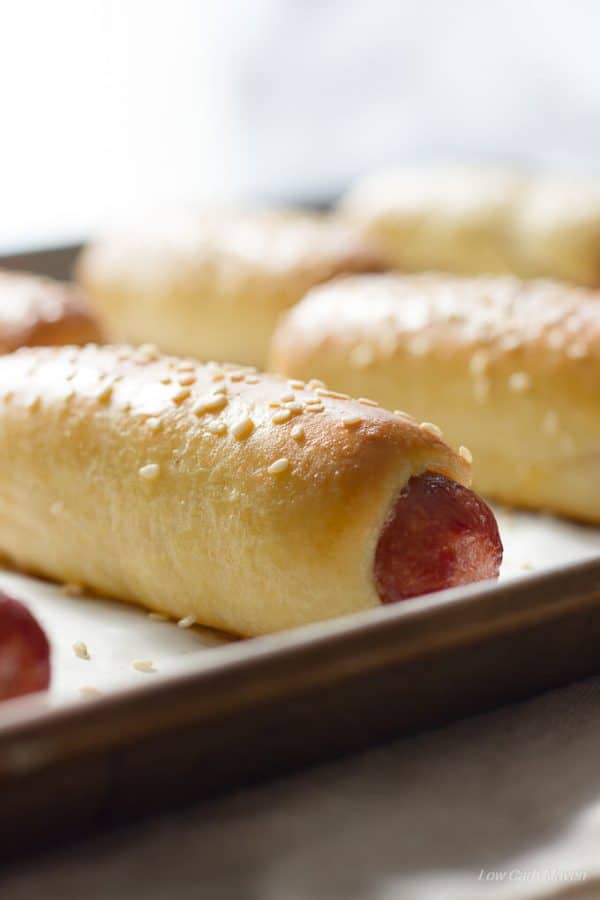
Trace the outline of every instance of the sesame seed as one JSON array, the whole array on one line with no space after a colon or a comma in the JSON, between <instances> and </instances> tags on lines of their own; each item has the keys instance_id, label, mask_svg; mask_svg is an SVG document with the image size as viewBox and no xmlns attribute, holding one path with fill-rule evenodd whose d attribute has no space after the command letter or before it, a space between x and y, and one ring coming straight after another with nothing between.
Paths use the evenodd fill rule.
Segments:
<instances>
[{"instance_id":1,"label":"sesame seed","mask_svg":"<svg viewBox=\"0 0 600 900\"><path fill-rule=\"evenodd\" d=\"M555 410L548 410L545 414L543 420L543 430L547 435L552 436L556 434L558 430L558 426L559 422L558 415Z\"/></svg>"},{"instance_id":2,"label":"sesame seed","mask_svg":"<svg viewBox=\"0 0 600 900\"><path fill-rule=\"evenodd\" d=\"M146 426L152 431L158 430L161 426L161 420L157 417L151 417L146 420Z\"/></svg>"},{"instance_id":3,"label":"sesame seed","mask_svg":"<svg viewBox=\"0 0 600 900\"><path fill-rule=\"evenodd\" d=\"M558 330L554 330L548 334L546 340L549 347L557 350L563 347L565 342L565 336L562 331Z\"/></svg>"},{"instance_id":4,"label":"sesame seed","mask_svg":"<svg viewBox=\"0 0 600 900\"><path fill-rule=\"evenodd\" d=\"M82 595L84 590L82 585L78 583L74 582L67 582L62 585L62 592L67 596L71 596L73 597Z\"/></svg>"},{"instance_id":5,"label":"sesame seed","mask_svg":"<svg viewBox=\"0 0 600 900\"><path fill-rule=\"evenodd\" d=\"M324 397L336 399L340 399L347 400L351 399L349 395L341 392L338 392L327 389L323 389L317 388L315 390L315 394L320 397Z\"/></svg>"},{"instance_id":6,"label":"sesame seed","mask_svg":"<svg viewBox=\"0 0 600 900\"><path fill-rule=\"evenodd\" d=\"M237 421L232 427L231 431L236 440L240 441L246 439L251 434L254 429L254 423L250 418L246 416Z\"/></svg>"},{"instance_id":7,"label":"sesame seed","mask_svg":"<svg viewBox=\"0 0 600 900\"><path fill-rule=\"evenodd\" d=\"M166 385L172 383L172 378L168 376L166 376L160 379L160 383Z\"/></svg>"},{"instance_id":8,"label":"sesame seed","mask_svg":"<svg viewBox=\"0 0 600 900\"><path fill-rule=\"evenodd\" d=\"M193 385L196 381L195 375L191 374L183 374L177 377L177 382L182 386L188 386Z\"/></svg>"},{"instance_id":9,"label":"sesame seed","mask_svg":"<svg viewBox=\"0 0 600 900\"><path fill-rule=\"evenodd\" d=\"M473 461L473 456L470 450L465 446L460 446L458 450L458 454L466 463L470 465Z\"/></svg>"},{"instance_id":10,"label":"sesame seed","mask_svg":"<svg viewBox=\"0 0 600 900\"><path fill-rule=\"evenodd\" d=\"M291 402L295 400L295 395L293 391L288 391L283 394L279 397L281 403Z\"/></svg>"},{"instance_id":11,"label":"sesame seed","mask_svg":"<svg viewBox=\"0 0 600 900\"><path fill-rule=\"evenodd\" d=\"M290 420L292 416L291 410L287 409L283 409L274 413L271 419L273 424L282 424Z\"/></svg>"},{"instance_id":12,"label":"sesame seed","mask_svg":"<svg viewBox=\"0 0 600 900\"><path fill-rule=\"evenodd\" d=\"M225 378L224 372L219 371L212 373L211 380L215 382L218 381L223 381Z\"/></svg>"},{"instance_id":13,"label":"sesame seed","mask_svg":"<svg viewBox=\"0 0 600 900\"><path fill-rule=\"evenodd\" d=\"M304 409L303 404L298 402L286 402L285 405L285 409L289 410L292 415L296 415L301 413Z\"/></svg>"},{"instance_id":14,"label":"sesame seed","mask_svg":"<svg viewBox=\"0 0 600 900\"><path fill-rule=\"evenodd\" d=\"M323 412L325 407L322 403L308 403L305 407L305 411L311 413L318 413Z\"/></svg>"},{"instance_id":15,"label":"sesame seed","mask_svg":"<svg viewBox=\"0 0 600 900\"><path fill-rule=\"evenodd\" d=\"M53 516L57 516L61 515L64 511L64 505L63 501L57 500L52 503L50 507L50 512Z\"/></svg>"},{"instance_id":16,"label":"sesame seed","mask_svg":"<svg viewBox=\"0 0 600 900\"><path fill-rule=\"evenodd\" d=\"M423 356L430 350L430 341L425 335L417 335L409 342L408 348L410 353L416 356Z\"/></svg>"},{"instance_id":17,"label":"sesame seed","mask_svg":"<svg viewBox=\"0 0 600 900\"><path fill-rule=\"evenodd\" d=\"M213 434L218 435L224 435L227 431L227 427L225 423L217 421L212 421L207 424L207 430Z\"/></svg>"},{"instance_id":18,"label":"sesame seed","mask_svg":"<svg viewBox=\"0 0 600 900\"><path fill-rule=\"evenodd\" d=\"M189 397L191 392L188 388L182 388L174 394L171 398L172 402L178 405L180 404Z\"/></svg>"},{"instance_id":19,"label":"sesame seed","mask_svg":"<svg viewBox=\"0 0 600 900\"><path fill-rule=\"evenodd\" d=\"M436 425L432 423L428 422L423 422L419 424L419 429L424 432L434 436L441 439L443 437L443 433L441 429Z\"/></svg>"},{"instance_id":20,"label":"sesame seed","mask_svg":"<svg viewBox=\"0 0 600 900\"><path fill-rule=\"evenodd\" d=\"M189 361L182 361L176 365L176 370L183 373L188 372L196 372L196 363Z\"/></svg>"},{"instance_id":21,"label":"sesame seed","mask_svg":"<svg viewBox=\"0 0 600 900\"><path fill-rule=\"evenodd\" d=\"M90 655L87 647L84 642L79 640L73 644L73 649L77 657L81 659L88 660L90 659Z\"/></svg>"},{"instance_id":22,"label":"sesame seed","mask_svg":"<svg viewBox=\"0 0 600 900\"><path fill-rule=\"evenodd\" d=\"M484 350L476 350L469 359L469 371L471 375L476 377L480 376L485 372L489 365L490 361L489 353Z\"/></svg>"},{"instance_id":23,"label":"sesame seed","mask_svg":"<svg viewBox=\"0 0 600 900\"><path fill-rule=\"evenodd\" d=\"M375 356L373 349L367 344L359 344L350 351L349 358L350 367L358 369L366 369L373 363Z\"/></svg>"},{"instance_id":24,"label":"sesame seed","mask_svg":"<svg viewBox=\"0 0 600 900\"><path fill-rule=\"evenodd\" d=\"M260 380L258 376L254 375L247 375L245 378L245 383L253 385L258 384Z\"/></svg>"},{"instance_id":25,"label":"sesame seed","mask_svg":"<svg viewBox=\"0 0 600 900\"><path fill-rule=\"evenodd\" d=\"M196 618L192 615L188 615L183 617L177 621L177 627L184 629L190 628L196 624Z\"/></svg>"},{"instance_id":26,"label":"sesame seed","mask_svg":"<svg viewBox=\"0 0 600 900\"><path fill-rule=\"evenodd\" d=\"M343 426L347 428L352 428L357 426L364 421L362 416L356 413L351 413L342 417L341 421Z\"/></svg>"},{"instance_id":27,"label":"sesame seed","mask_svg":"<svg viewBox=\"0 0 600 900\"><path fill-rule=\"evenodd\" d=\"M305 431L303 426L298 424L294 426L291 430L291 435L293 439L299 443L302 443L305 439Z\"/></svg>"},{"instance_id":28,"label":"sesame seed","mask_svg":"<svg viewBox=\"0 0 600 900\"><path fill-rule=\"evenodd\" d=\"M312 390L321 389L325 389L326 387L325 383L318 379L311 379L307 384L308 389Z\"/></svg>"},{"instance_id":29,"label":"sesame seed","mask_svg":"<svg viewBox=\"0 0 600 900\"><path fill-rule=\"evenodd\" d=\"M380 404L376 401L369 398L361 397L359 399L358 397L358 402L363 405L374 407L379 407Z\"/></svg>"},{"instance_id":30,"label":"sesame seed","mask_svg":"<svg viewBox=\"0 0 600 900\"><path fill-rule=\"evenodd\" d=\"M168 616L164 614L159 612L152 611L147 614L149 618L154 621L168 621Z\"/></svg>"},{"instance_id":31,"label":"sesame seed","mask_svg":"<svg viewBox=\"0 0 600 900\"><path fill-rule=\"evenodd\" d=\"M141 659L137 660L133 660L131 664L132 668L140 672L147 673L153 673L156 671L152 661L147 659Z\"/></svg>"},{"instance_id":32,"label":"sesame seed","mask_svg":"<svg viewBox=\"0 0 600 900\"><path fill-rule=\"evenodd\" d=\"M226 395L228 391L227 385L223 383L224 384L218 384L211 388L210 393L212 395L217 395L219 394Z\"/></svg>"},{"instance_id":33,"label":"sesame seed","mask_svg":"<svg viewBox=\"0 0 600 900\"><path fill-rule=\"evenodd\" d=\"M138 353L142 354L150 359L155 359L159 357L159 351L157 346L153 344L149 343L145 343L138 347Z\"/></svg>"},{"instance_id":34,"label":"sesame seed","mask_svg":"<svg viewBox=\"0 0 600 900\"><path fill-rule=\"evenodd\" d=\"M508 382L509 389L514 392L522 392L527 390L531 384L531 379L528 373L524 372L515 372L510 375Z\"/></svg>"},{"instance_id":35,"label":"sesame seed","mask_svg":"<svg viewBox=\"0 0 600 900\"><path fill-rule=\"evenodd\" d=\"M287 457L282 457L273 462L268 468L267 471L270 474L274 475L279 474L287 470L289 466L289 461Z\"/></svg>"},{"instance_id":36,"label":"sesame seed","mask_svg":"<svg viewBox=\"0 0 600 900\"><path fill-rule=\"evenodd\" d=\"M585 358L588 354L588 350L586 346L579 343L575 343L567 347L566 354L568 358L575 359L581 359Z\"/></svg>"},{"instance_id":37,"label":"sesame seed","mask_svg":"<svg viewBox=\"0 0 600 900\"><path fill-rule=\"evenodd\" d=\"M240 371L228 372L229 377L232 382L239 382L243 380L246 372Z\"/></svg>"},{"instance_id":38,"label":"sesame seed","mask_svg":"<svg viewBox=\"0 0 600 900\"><path fill-rule=\"evenodd\" d=\"M301 380L297 379L290 379L288 382L290 388L297 390L302 390L305 386L305 382Z\"/></svg>"},{"instance_id":39,"label":"sesame seed","mask_svg":"<svg viewBox=\"0 0 600 900\"><path fill-rule=\"evenodd\" d=\"M411 417L406 411L398 409L397 409L393 411L394 415L406 418L411 418Z\"/></svg>"},{"instance_id":40,"label":"sesame seed","mask_svg":"<svg viewBox=\"0 0 600 900\"><path fill-rule=\"evenodd\" d=\"M143 479L150 481L156 479L160 473L160 466L155 463L151 463L143 466L139 468L138 473Z\"/></svg>"},{"instance_id":41,"label":"sesame seed","mask_svg":"<svg viewBox=\"0 0 600 900\"><path fill-rule=\"evenodd\" d=\"M226 396L220 393L201 398L193 405L192 410L193 413L198 416L202 415L207 412L212 412L221 410L227 405L228 401Z\"/></svg>"},{"instance_id":42,"label":"sesame seed","mask_svg":"<svg viewBox=\"0 0 600 900\"><path fill-rule=\"evenodd\" d=\"M91 686L82 686L79 690L81 696L86 699L96 699L102 696L102 692L96 688Z\"/></svg>"}]
</instances>

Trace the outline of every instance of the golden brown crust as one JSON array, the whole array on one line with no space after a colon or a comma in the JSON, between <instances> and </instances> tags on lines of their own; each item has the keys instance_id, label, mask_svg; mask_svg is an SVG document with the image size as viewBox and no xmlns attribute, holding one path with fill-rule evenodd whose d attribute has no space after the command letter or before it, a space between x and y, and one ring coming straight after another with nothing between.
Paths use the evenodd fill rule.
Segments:
<instances>
[{"instance_id":1,"label":"golden brown crust","mask_svg":"<svg viewBox=\"0 0 600 900\"><path fill-rule=\"evenodd\" d=\"M382 262L355 227L323 216L297 212L240 213L182 220L157 230L102 240L84 250L76 271L111 339L138 342L152 341L168 352L193 356L198 359L235 359L244 364L264 365L270 337L279 314L299 300L309 288L344 272L381 271Z\"/></svg>"},{"instance_id":2,"label":"golden brown crust","mask_svg":"<svg viewBox=\"0 0 600 900\"><path fill-rule=\"evenodd\" d=\"M98 327L86 307L82 293L75 286L21 272L0 271L0 353L6 353L22 346L36 346L70 344L82 344L100 339Z\"/></svg>"},{"instance_id":3,"label":"golden brown crust","mask_svg":"<svg viewBox=\"0 0 600 900\"><path fill-rule=\"evenodd\" d=\"M429 469L468 484L470 466L436 436L413 421L368 404L337 397L315 383L307 386L235 367L159 357L153 348L90 347L19 351L0 360L0 549L20 566L59 580L86 584L97 591L248 636L378 605L372 567L377 539L398 494L412 475Z\"/></svg>"},{"instance_id":4,"label":"golden brown crust","mask_svg":"<svg viewBox=\"0 0 600 900\"><path fill-rule=\"evenodd\" d=\"M409 271L441 270L461 274L513 273L521 277L550 277L592 287L600 286L600 184L596 181L545 175L530 176L508 169L477 167L430 167L374 173L357 183L341 201L340 210L348 219L360 225L368 238L372 240L390 266Z\"/></svg>"},{"instance_id":5,"label":"golden brown crust","mask_svg":"<svg viewBox=\"0 0 600 900\"><path fill-rule=\"evenodd\" d=\"M450 443L464 443L474 452L474 489L512 504L542 508L590 521L600 521L600 305L596 293L551 282L521 282L512 278L461 278L430 274L409 276L366 276L342 280L314 291L284 319L274 338L271 362L274 369L299 378L313 372L338 389L369 395L390 408L401 407L439 424Z\"/></svg>"}]
</instances>

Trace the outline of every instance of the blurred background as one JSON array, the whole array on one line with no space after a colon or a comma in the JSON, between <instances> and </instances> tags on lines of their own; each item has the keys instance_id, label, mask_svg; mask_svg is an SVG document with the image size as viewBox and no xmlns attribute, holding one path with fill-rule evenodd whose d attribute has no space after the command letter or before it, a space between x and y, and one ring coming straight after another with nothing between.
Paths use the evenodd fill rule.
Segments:
<instances>
[{"instance_id":1,"label":"blurred background","mask_svg":"<svg viewBox=\"0 0 600 900\"><path fill-rule=\"evenodd\" d=\"M391 162L432 160L501 161L592 175L600 169L600 8L596 0L418 0L220 0L0 0L0 250L75 240L132 216L159 215L162 210L242 197L257 202L327 200L363 171Z\"/></svg>"}]
</instances>

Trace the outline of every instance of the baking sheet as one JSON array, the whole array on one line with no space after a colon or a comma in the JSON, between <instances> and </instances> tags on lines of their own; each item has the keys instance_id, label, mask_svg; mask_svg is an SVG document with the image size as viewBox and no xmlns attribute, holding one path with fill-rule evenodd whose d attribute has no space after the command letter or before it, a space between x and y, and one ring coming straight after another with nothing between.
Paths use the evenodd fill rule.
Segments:
<instances>
[{"instance_id":1,"label":"baking sheet","mask_svg":"<svg viewBox=\"0 0 600 900\"><path fill-rule=\"evenodd\" d=\"M144 610L117 602L82 596L70 596L59 586L8 571L0 571L0 589L23 600L36 614L48 633L52 645L53 661L53 679L48 701L54 707L77 700L88 701L95 697L169 675L197 671L215 662L215 653L231 641L226 635L200 627L182 628L170 621L156 621ZM505 556L501 575L503 579L522 578L545 569L600 556L600 529L582 526L541 515L496 509L505 548ZM83 659L75 653L74 645L78 642L85 643L90 659ZM132 664L141 660L151 664L151 671L141 671Z\"/></svg>"}]
</instances>

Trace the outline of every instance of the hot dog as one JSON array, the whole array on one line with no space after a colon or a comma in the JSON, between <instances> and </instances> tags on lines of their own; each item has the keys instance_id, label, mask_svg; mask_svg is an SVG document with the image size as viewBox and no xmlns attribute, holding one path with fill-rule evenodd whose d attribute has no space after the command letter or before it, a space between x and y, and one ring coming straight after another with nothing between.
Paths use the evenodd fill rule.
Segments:
<instances>
[{"instance_id":1,"label":"hot dog","mask_svg":"<svg viewBox=\"0 0 600 900\"><path fill-rule=\"evenodd\" d=\"M20 566L51 578L81 583L98 592L242 635L255 635L376 606L426 591L497 576L502 547L492 515L468 488L470 468L467 450L454 451L431 430L404 415L395 415L368 401L355 401L331 391L318 382L305 383L257 373L250 368L159 356L153 347L88 347L20 351L0 359L0 549ZM427 543L422 539L430 521L437 523Z\"/></svg>"},{"instance_id":2,"label":"hot dog","mask_svg":"<svg viewBox=\"0 0 600 900\"><path fill-rule=\"evenodd\" d=\"M0 275L0 352L5 353L22 346L32 346L66 344L81 344L100 339L99 329L86 306L82 292L75 286L25 273L2 271Z\"/></svg>"},{"instance_id":3,"label":"hot dog","mask_svg":"<svg viewBox=\"0 0 600 900\"><path fill-rule=\"evenodd\" d=\"M273 369L294 378L314 373L337 389L367 395L392 408L400 407L438 424L450 442L464 441L475 455L474 486L477 491L513 505L547 510L591 522L600 522L600 304L597 293L553 282L522 281L512 278L463 278L433 274L406 276L367 276L344 279L309 294L282 322L274 338L271 361Z\"/></svg>"}]
</instances>

